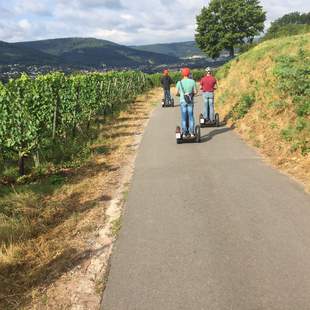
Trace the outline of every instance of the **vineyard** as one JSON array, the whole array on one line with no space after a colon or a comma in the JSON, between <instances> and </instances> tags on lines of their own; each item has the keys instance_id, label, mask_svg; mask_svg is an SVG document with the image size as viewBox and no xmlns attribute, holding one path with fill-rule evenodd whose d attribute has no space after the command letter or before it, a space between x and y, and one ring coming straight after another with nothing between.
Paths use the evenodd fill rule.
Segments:
<instances>
[{"instance_id":1,"label":"vineyard","mask_svg":"<svg viewBox=\"0 0 310 310\"><path fill-rule=\"evenodd\" d=\"M159 86L161 74L147 75L140 72L129 71L121 72L78 74L67 76L62 73L52 73L32 79L26 75L22 75L19 79L11 80L5 85L0 84L0 175L10 175L18 165L18 174L21 176L34 167L39 167L42 160L46 162L56 162L61 158L72 157L76 152L76 147L68 151L68 146L72 146L72 142L78 142L79 135L88 133L92 123L98 122L99 118L106 117L123 109L139 95L152 87ZM181 78L180 73L172 73L172 78L176 81ZM195 78L201 77L201 72L197 71L193 74Z\"/></svg>"},{"instance_id":2,"label":"vineyard","mask_svg":"<svg viewBox=\"0 0 310 310\"><path fill-rule=\"evenodd\" d=\"M46 156L55 145L60 146L77 138L79 132L86 132L90 127L90 122L95 121L99 115L105 116L115 112L134 100L137 95L150 88L151 84L144 74L136 72L124 72L101 74L97 73L66 76L60 72L37 77L34 81L24 74L18 79L9 81L8 85L0 85L0 137L2 169L4 169L4 163L17 159L19 163L19 172L22 176L25 172L25 159L32 156L35 166L39 163L40 155Z\"/></svg>"},{"instance_id":3,"label":"vineyard","mask_svg":"<svg viewBox=\"0 0 310 310\"><path fill-rule=\"evenodd\" d=\"M109 193L119 176L118 168L128 153L129 148L134 142L133 137L139 131L144 119L155 104L160 104L161 92L151 89L160 86L161 74L148 75L140 72L129 71L125 72L96 73L67 75L60 73L52 73L31 79L27 74L0 86L0 244L0 261L2 278L0 288L0 308L17 309L14 292L18 284L19 303L25 302L34 288L47 281L45 275L61 274L83 251L79 237L73 245L73 240L76 233L95 231L102 220L102 204L109 200ZM171 72L171 76L175 82L181 78L180 74ZM195 78L199 78L198 72L194 72ZM5 296L14 296L9 299Z\"/></svg>"}]
</instances>

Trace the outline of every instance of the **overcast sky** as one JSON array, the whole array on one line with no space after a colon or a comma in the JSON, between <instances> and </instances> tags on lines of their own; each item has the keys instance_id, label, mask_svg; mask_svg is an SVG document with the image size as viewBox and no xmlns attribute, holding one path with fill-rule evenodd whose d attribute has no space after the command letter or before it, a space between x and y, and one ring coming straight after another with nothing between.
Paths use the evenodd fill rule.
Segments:
<instances>
[{"instance_id":1,"label":"overcast sky","mask_svg":"<svg viewBox=\"0 0 310 310\"><path fill-rule=\"evenodd\" d=\"M0 40L11 42L66 37L94 37L109 40L123 44L143 44L164 42L176 42L193 40L195 31L195 18L203 6L208 5L209 1L197 0L0 0ZM267 26L275 19L287 13L294 11L306 12L310 11L310 0L263 0L262 4L267 12Z\"/></svg>"}]
</instances>

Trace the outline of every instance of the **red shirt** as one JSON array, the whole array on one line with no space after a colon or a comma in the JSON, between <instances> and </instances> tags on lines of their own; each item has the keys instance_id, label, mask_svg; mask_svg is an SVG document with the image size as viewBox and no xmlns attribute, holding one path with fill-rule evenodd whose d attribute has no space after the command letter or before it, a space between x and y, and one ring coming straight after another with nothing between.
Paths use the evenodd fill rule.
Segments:
<instances>
[{"instance_id":1,"label":"red shirt","mask_svg":"<svg viewBox=\"0 0 310 310\"><path fill-rule=\"evenodd\" d=\"M217 83L216 79L213 76L209 75L211 76L206 76L201 79L200 84L202 88L203 92L214 92L215 88L215 86Z\"/></svg>"}]
</instances>

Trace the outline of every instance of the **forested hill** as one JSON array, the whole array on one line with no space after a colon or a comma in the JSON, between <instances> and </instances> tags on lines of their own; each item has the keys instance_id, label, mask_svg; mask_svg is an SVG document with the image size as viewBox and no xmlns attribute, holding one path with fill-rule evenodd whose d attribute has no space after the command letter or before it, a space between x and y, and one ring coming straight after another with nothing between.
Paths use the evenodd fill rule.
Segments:
<instances>
[{"instance_id":1,"label":"forested hill","mask_svg":"<svg viewBox=\"0 0 310 310\"><path fill-rule=\"evenodd\" d=\"M1 42L0 47L0 64L56 64L61 65L65 64L72 65L103 66L101 65L114 66L124 66L133 67L139 65L148 65L152 64L157 65L162 64L179 63L178 57L144 51L140 51L135 49L108 41L91 38L64 38L62 39L57 39L37 41L27 42L11 43Z\"/></svg>"},{"instance_id":2,"label":"forested hill","mask_svg":"<svg viewBox=\"0 0 310 310\"><path fill-rule=\"evenodd\" d=\"M15 64L15 63L28 65L29 64L57 64L59 60L55 56L39 51L41 50L36 50L26 46L18 46L6 42L0 41L0 64Z\"/></svg>"},{"instance_id":3,"label":"forested hill","mask_svg":"<svg viewBox=\"0 0 310 310\"><path fill-rule=\"evenodd\" d=\"M184 58L196 56L205 56L205 54L199 49L194 41L186 41L188 42L170 43L156 44L137 46L131 46L134 48L143 51L155 52L158 53L165 54L181 58Z\"/></svg>"}]
</instances>

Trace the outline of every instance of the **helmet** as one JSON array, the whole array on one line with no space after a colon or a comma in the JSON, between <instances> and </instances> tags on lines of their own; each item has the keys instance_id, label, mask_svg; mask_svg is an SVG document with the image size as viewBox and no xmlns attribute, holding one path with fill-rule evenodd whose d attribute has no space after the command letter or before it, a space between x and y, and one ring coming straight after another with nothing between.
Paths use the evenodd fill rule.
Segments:
<instances>
[{"instance_id":1,"label":"helmet","mask_svg":"<svg viewBox=\"0 0 310 310\"><path fill-rule=\"evenodd\" d=\"M211 73L211 69L212 68L208 67L204 70L208 73Z\"/></svg>"},{"instance_id":2,"label":"helmet","mask_svg":"<svg viewBox=\"0 0 310 310\"><path fill-rule=\"evenodd\" d=\"M190 69L186 67L187 68L183 68L182 71L182 76L187 77L190 75Z\"/></svg>"},{"instance_id":3,"label":"helmet","mask_svg":"<svg viewBox=\"0 0 310 310\"><path fill-rule=\"evenodd\" d=\"M166 68L163 72L164 75L168 75L169 74L169 70L167 69Z\"/></svg>"}]
</instances>

